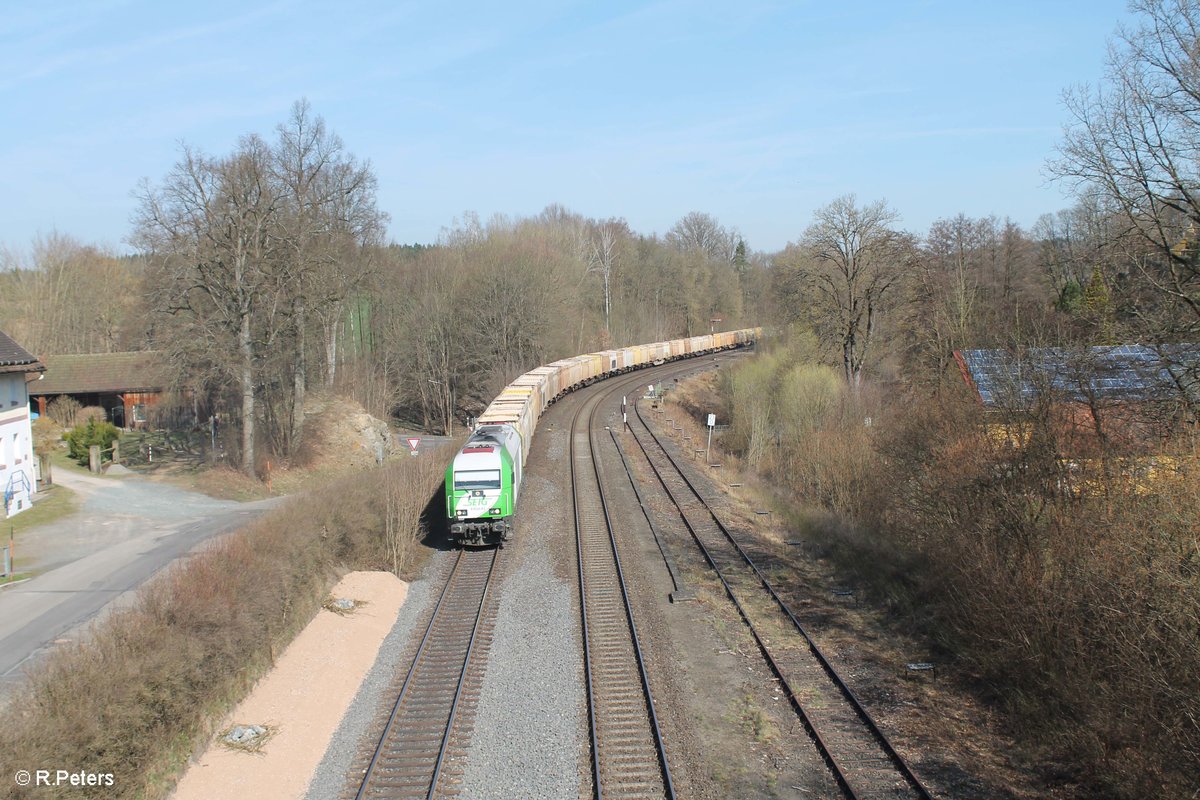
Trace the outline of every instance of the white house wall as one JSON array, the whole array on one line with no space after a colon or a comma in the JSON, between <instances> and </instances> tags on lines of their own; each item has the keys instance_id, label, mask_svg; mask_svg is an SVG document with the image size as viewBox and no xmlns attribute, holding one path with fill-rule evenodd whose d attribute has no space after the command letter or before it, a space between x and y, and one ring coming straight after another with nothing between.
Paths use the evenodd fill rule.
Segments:
<instances>
[{"instance_id":1,"label":"white house wall","mask_svg":"<svg viewBox=\"0 0 1200 800\"><path fill-rule=\"evenodd\" d=\"M36 476L32 445L32 435L29 403L24 373L0 374L0 490L4 507L4 518L28 509L32 503L32 496L36 489Z\"/></svg>"}]
</instances>

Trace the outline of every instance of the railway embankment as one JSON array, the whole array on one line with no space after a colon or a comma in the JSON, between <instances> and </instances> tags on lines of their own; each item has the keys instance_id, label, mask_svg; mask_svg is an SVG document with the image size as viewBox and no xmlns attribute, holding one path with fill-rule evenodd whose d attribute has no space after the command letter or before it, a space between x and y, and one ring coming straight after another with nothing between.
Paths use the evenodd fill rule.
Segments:
<instances>
[{"instance_id":1,"label":"railway embankment","mask_svg":"<svg viewBox=\"0 0 1200 800\"><path fill-rule=\"evenodd\" d=\"M187 760L208 742L228 712L276 662L295 636L314 618L338 577L349 570L392 570L406 577L413 565L421 516L441 481L442 461L433 456L392 462L380 468L328 480L167 570L145 585L131 606L106 617L81 644L65 645L48 656L16 693L0 735L5 770L69 770L111 775L111 786L55 786L54 797L166 797ZM39 797L41 789L9 782L0 791L2 797Z\"/></svg>"},{"instance_id":2,"label":"railway embankment","mask_svg":"<svg viewBox=\"0 0 1200 800\"><path fill-rule=\"evenodd\" d=\"M367 674L407 595L407 584L389 572L353 572L343 576L331 590L331 598L288 647L273 668L218 726L218 732L202 755L191 763L172 796L174 800L209 800L222 797L303 797L331 738ZM253 728L254 736L237 736L238 728Z\"/></svg>"},{"instance_id":3,"label":"railway embankment","mask_svg":"<svg viewBox=\"0 0 1200 800\"><path fill-rule=\"evenodd\" d=\"M1114 453L1090 459L1060 457L1075 444L1049 408L1022 417L1030 436L1023 447L992 435L977 404L946 396L923 402L916 398L846 394L836 373L778 352L764 355L717 383L677 393L682 406L668 416L691 421L696 436L705 411L732 414L732 427L719 441L722 481L740 483L733 495L761 511L761 526L775 528L780 567L799 582L822 581L830 589L853 590L854 608L837 613L849 626L874 630L879 641L912 643L885 660L871 658L872 647L846 639L830 646L903 670L906 661L936 663L936 680L904 683L920 692L879 691L888 719L916 734L924 749L941 749L968 773L1059 797L1189 797L1200 783L1200 642L1194 632L1200 609L1195 521L1180 509L1195 508L1198 491L1194 470L1178 469L1130 476ZM725 393L728 412L706 406L712 391ZM1168 463L1190 463L1190 456L1164 460Z\"/></svg>"}]
</instances>

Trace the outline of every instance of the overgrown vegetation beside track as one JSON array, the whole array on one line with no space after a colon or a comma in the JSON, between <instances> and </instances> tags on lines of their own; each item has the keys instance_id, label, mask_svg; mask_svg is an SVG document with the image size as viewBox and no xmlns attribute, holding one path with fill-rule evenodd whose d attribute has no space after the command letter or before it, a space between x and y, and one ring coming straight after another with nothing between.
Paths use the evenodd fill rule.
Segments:
<instances>
[{"instance_id":1,"label":"overgrown vegetation beside track","mask_svg":"<svg viewBox=\"0 0 1200 800\"><path fill-rule=\"evenodd\" d=\"M298 631L314 616L338 574L350 569L389 569L404 577L416 570L422 512L440 486L444 462L434 453L364 472L358 472L292 498L286 505L183 562L146 586L130 609L118 612L97 626L89 642L66 647L50 655L16 695L0 730L0 750L6 775L21 769L81 769L114 775L113 787L57 787L54 797L164 797L182 765L216 720L266 671ZM0 797L45 797L45 788L23 790L6 780Z\"/></svg>"},{"instance_id":2,"label":"overgrown vegetation beside track","mask_svg":"<svg viewBox=\"0 0 1200 800\"><path fill-rule=\"evenodd\" d=\"M976 409L922 407L900 416L882 431L877 445L888 467L875 473L868 495L876 498L862 520L875 537L914 557L913 591L930 614L929 627L1004 704L1023 728L1081 768L1076 778L1097 793L1130 798L1188 796L1200 783L1200 545L1194 513L1200 494L1196 473L1158 478L1149 489L1097 464L1063 464L1053 443L1038 436L1014 455L985 435Z\"/></svg>"},{"instance_id":3,"label":"overgrown vegetation beside track","mask_svg":"<svg viewBox=\"0 0 1200 800\"><path fill-rule=\"evenodd\" d=\"M1031 762L1073 765L1046 777L1052 786L1079 785L1081 797L1188 797L1200 781L1200 544L1194 511L1200 501L1200 479L1195 470L1161 469L1151 480L1114 451L1075 461L1061 456L1082 448L1048 402L1006 420L1024 433L1022 447L996 435L977 404L948 392L928 400L856 396L826 368L809 365L802 347L758 357L724 378L733 424L723 443L761 474L809 537L896 613L898 621L920 631L944 651L942 657L1006 709ZM1165 451L1188 451L1159 462L1178 465L1190 462L1190 443L1165 446Z\"/></svg>"}]
</instances>

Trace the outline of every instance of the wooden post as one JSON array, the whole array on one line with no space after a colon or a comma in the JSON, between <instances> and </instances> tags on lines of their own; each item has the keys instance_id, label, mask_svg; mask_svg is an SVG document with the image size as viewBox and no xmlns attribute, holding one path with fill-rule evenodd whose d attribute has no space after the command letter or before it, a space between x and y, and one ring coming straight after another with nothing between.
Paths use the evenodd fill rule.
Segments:
<instances>
[{"instance_id":1,"label":"wooden post","mask_svg":"<svg viewBox=\"0 0 1200 800\"><path fill-rule=\"evenodd\" d=\"M119 440L114 440L112 444L112 464L120 464L120 453Z\"/></svg>"},{"instance_id":2,"label":"wooden post","mask_svg":"<svg viewBox=\"0 0 1200 800\"><path fill-rule=\"evenodd\" d=\"M89 448L89 471L95 473L100 473L100 468L101 458L99 445L91 445Z\"/></svg>"}]
</instances>

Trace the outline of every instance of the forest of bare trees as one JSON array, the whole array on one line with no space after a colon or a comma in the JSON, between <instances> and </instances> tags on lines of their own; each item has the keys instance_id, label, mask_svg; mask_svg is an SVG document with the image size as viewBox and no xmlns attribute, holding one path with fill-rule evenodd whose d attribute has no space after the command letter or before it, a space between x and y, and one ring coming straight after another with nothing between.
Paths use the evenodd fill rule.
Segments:
<instances>
[{"instance_id":1,"label":"forest of bare trees","mask_svg":"<svg viewBox=\"0 0 1200 800\"><path fill-rule=\"evenodd\" d=\"M217 413L235 435L226 442L244 472L258 474L263 460L295 458L304 440L305 398L312 391L350 396L374 413L440 433L467 422L513 377L545 361L605 347L708 332L715 318L724 327L754 323L742 310L761 306L768 288L764 257L750 257L739 234L699 211L686 215L661 238L634 232L621 218L589 219L554 204L534 218L479 220L473 213L451 223L434 244L403 246L385 243L386 216L376 207L376 179L369 163L355 158L305 101L299 101L271 139L247 133L230 153L214 156L184 145L177 162L160 181L143 181L130 237L134 254L114 256L55 233L34 242L27 260L5 252L0 311L7 332L40 354L157 350L173 369L173 391L198 423Z\"/></svg>"},{"instance_id":2,"label":"forest of bare trees","mask_svg":"<svg viewBox=\"0 0 1200 800\"><path fill-rule=\"evenodd\" d=\"M1195 778L1200 754L1200 552L1194 518L1196 449L1200 319L1200 4L1192 0L1135 0L1136 22L1112 41L1104 84L1067 92L1067 132L1049 170L1076 191L1074 203L1025 227L999 216L971 217L950 208L924 232L903 230L899 210L880 199L842 195L797 222L792 242L779 253L755 251L735 227L693 210L662 234L635 231L619 216L591 219L554 203L534 217L480 219L468 211L428 244L389 244L371 163L356 157L304 100L268 138L248 132L229 153L212 155L185 146L163 178L143 183L126 253L105 252L56 232L30 242L28 256L0 250L0 317L5 331L37 355L157 349L174 368L174 386L200 420L215 412L231 423L241 470L256 475L264 458L295 459L305 441L305 399L315 391L352 398L375 414L438 433L466 424L511 378L541 363L580 352L749 325L765 325L768 351L728 377L733 448L828 535L831 550L954 659L1038 746L1052 747L1086 793L1122 797L1168 796ZM1068 413L1049 390L1025 407L986 411L971 397L953 352L984 348L1020 354L1047 347L1071 354L1087 384L1090 347L1134 342L1158 348L1176 381L1170 400L1135 406L1092 393Z\"/></svg>"},{"instance_id":3,"label":"forest of bare trees","mask_svg":"<svg viewBox=\"0 0 1200 800\"><path fill-rule=\"evenodd\" d=\"M210 155L186 147L161 181L144 181L130 237L134 253L114 255L55 233L34 241L25 260L6 252L0 313L9 332L39 354L159 349L175 368L175 386L200 419L217 412L238 432L239 464L252 474L265 454L287 460L303 442L305 397L312 390L348 394L374 413L440 432L466 422L512 377L546 360L604 347L695 334L713 325L775 324L815 335L820 357L852 384L894 379L936 390L958 379L948 367L955 348L1180 338L1190 331L1186 317L1163 323L1163 309L1189 306L1187 267L1197 251L1184 224L1171 247L1157 246L1123 218L1119 200L1088 190L1074 207L1043 216L1029 231L1009 220L948 215L920 235L897 227L898 212L883 201L834 198L781 253L754 252L737 230L702 212L689 212L661 236L636 232L621 218L590 219L554 204L535 217L481 220L469 213L449 224L435 243L407 246L386 243L386 219L375 203L376 180L369 163L356 158L303 100L269 139L247 133L227 155Z\"/></svg>"},{"instance_id":4,"label":"forest of bare trees","mask_svg":"<svg viewBox=\"0 0 1200 800\"><path fill-rule=\"evenodd\" d=\"M261 475L265 460L298 461L310 436L305 412L314 394L350 398L377 416L438 434L462 429L514 376L553 359L609 347L761 324L768 334L762 349L723 379L732 427L723 445L761 477L804 530L894 618L928 640L946 673L971 684L1003 715L1024 759L1057 765L1047 780L1066 797L1190 797L1200 779L1200 488L1196 459L1200 406L1200 0L1132 0L1133 21L1111 41L1102 82L1065 92L1066 129L1047 170L1074 198L1024 226L1002 215L973 217L950 207L925 230L904 230L899 209L862 186L796 219L790 243L776 253L756 249L731 222L692 209L663 233L636 231L620 212L593 219L553 203L535 216L482 219L467 211L430 243L390 242L375 173L304 99L270 132L247 132L224 154L183 146L175 163L139 185L125 251L105 250L54 231L0 253L0 328L36 355L155 350L172 369L172 392L195 424L219 414L235 464L248 475ZM1023 405L984 408L954 354L982 348L1024 357L1048 348L1065 355L1081 397L1045 380ZM1170 395L1135 403L1096 391L1095 347L1135 343L1153 348L1173 379Z\"/></svg>"}]
</instances>

